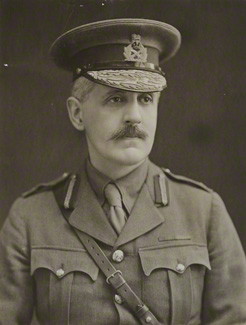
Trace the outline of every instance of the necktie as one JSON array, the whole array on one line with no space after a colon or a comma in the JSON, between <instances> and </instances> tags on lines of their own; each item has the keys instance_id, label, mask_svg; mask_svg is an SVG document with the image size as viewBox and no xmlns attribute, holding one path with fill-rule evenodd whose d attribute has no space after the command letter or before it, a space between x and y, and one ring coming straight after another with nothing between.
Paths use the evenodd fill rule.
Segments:
<instances>
[{"instance_id":1,"label":"necktie","mask_svg":"<svg viewBox=\"0 0 246 325\"><path fill-rule=\"evenodd\" d=\"M120 192L116 186L115 184L109 183L106 187L104 193L110 207L109 212L109 219L111 224L117 233L119 235L124 226L126 222L126 214L123 209L122 204L121 196Z\"/></svg>"}]
</instances>

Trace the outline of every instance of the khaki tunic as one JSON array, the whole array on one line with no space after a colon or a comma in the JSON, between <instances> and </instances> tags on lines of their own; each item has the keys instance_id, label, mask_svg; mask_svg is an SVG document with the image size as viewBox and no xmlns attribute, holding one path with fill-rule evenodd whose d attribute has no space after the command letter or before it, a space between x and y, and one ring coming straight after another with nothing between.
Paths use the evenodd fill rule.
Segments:
<instances>
[{"instance_id":1,"label":"khaki tunic","mask_svg":"<svg viewBox=\"0 0 246 325\"><path fill-rule=\"evenodd\" d=\"M109 224L88 182L86 175L82 171L80 184L74 202L68 224L62 214L62 207L57 203L53 191L57 187L67 195L66 181L59 184L47 186L45 191L35 191L25 198L19 198L12 207L1 233L0 240L0 325L30 324L34 309L40 324L135 325L139 323L124 304L116 303L114 290L106 283L103 275L86 251L74 233L73 227L90 235L96 240L117 269L121 270L126 280L162 324L180 325L185 324L193 325L204 324L217 325L246 324L246 266L245 257L236 232L223 203L219 196L211 190L190 180L166 173L165 180L168 202L166 206L155 203L154 175L163 173L159 167L151 164L148 175L124 229L118 238ZM119 263L112 261L112 254L117 249L124 251L124 259Z\"/></svg>"}]
</instances>

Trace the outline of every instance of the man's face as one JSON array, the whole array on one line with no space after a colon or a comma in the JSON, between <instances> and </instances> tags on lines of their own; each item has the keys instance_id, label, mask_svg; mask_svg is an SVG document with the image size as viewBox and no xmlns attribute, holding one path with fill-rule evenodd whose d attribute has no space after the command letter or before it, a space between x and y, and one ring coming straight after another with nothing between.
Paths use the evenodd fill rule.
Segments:
<instances>
[{"instance_id":1,"label":"man's face","mask_svg":"<svg viewBox=\"0 0 246 325\"><path fill-rule=\"evenodd\" d=\"M129 166L138 164L148 156L152 148L156 129L158 104L160 93L140 93L125 91L97 84L89 94L87 98L81 105L81 117L84 125L91 162L96 166L100 162Z\"/></svg>"}]
</instances>

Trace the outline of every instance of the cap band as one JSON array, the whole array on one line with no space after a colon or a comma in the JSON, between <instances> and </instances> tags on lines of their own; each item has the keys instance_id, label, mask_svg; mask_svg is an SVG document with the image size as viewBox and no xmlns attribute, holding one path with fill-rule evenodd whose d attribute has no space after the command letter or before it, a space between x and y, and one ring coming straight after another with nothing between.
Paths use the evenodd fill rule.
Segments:
<instances>
[{"instance_id":1,"label":"cap band","mask_svg":"<svg viewBox=\"0 0 246 325\"><path fill-rule=\"evenodd\" d=\"M77 67L76 72L83 69L84 70L92 70L111 69L128 69L135 68L157 70L158 72L162 72L161 68L158 66L152 63L146 62L137 62L119 61L116 61L112 62L107 62L95 63L97 64L90 63L83 65L82 64L82 68L78 68Z\"/></svg>"}]
</instances>

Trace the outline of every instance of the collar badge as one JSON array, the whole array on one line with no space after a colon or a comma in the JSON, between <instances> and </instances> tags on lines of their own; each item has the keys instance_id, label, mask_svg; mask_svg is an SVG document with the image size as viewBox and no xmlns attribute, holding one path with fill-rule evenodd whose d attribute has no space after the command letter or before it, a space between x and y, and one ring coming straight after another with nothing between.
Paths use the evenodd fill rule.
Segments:
<instances>
[{"instance_id":1,"label":"collar badge","mask_svg":"<svg viewBox=\"0 0 246 325\"><path fill-rule=\"evenodd\" d=\"M136 34L132 34L132 40L130 44L128 46L124 47L124 53L125 61L138 62L147 62L147 50L143 45L141 42L141 36Z\"/></svg>"}]
</instances>

